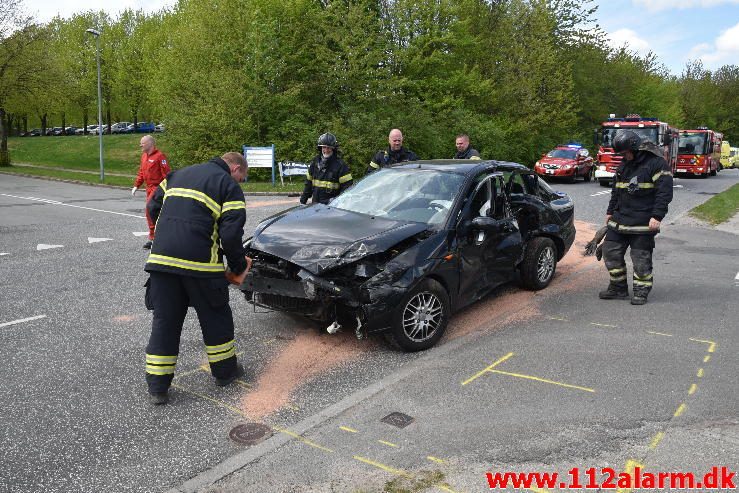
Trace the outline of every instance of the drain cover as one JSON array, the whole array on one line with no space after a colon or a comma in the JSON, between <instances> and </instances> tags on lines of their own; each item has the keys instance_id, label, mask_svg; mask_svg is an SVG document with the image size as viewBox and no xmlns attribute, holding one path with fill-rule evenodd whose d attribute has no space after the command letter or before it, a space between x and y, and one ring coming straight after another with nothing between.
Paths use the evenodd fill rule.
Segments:
<instances>
[{"instance_id":1,"label":"drain cover","mask_svg":"<svg viewBox=\"0 0 739 493\"><path fill-rule=\"evenodd\" d=\"M408 415L398 412L394 412L381 419L382 422L386 423L399 428L404 428L413 422L414 422L414 418Z\"/></svg>"},{"instance_id":2,"label":"drain cover","mask_svg":"<svg viewBox=\"0 0 739 493\"><path fill-rule=\"evenodd\" d=\"M248 423L244 424L238 425L229 432L229 437L234 441L240 444L249 445L254 445L264 440L272 434L272 429L267 425L256 423Z\"/></svg>"}]
</instances>

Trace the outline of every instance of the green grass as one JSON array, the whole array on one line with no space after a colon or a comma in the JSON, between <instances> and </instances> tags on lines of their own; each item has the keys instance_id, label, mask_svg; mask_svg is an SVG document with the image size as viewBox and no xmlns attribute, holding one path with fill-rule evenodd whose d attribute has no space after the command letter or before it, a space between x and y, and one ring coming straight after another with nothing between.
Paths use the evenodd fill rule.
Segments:
<instances>
[{"instance_id":1,"label":"green grass","mask_svg":"<svg viewBox=\"0 0 739 493\"><path fill-rule=\"evenodd\" d=\"M99 184L99 136L61 136L59 137L16 137L7 139L11 162L41 166L60 169L48 169L21 167L0 168L0 171L95 184ZM131 187L138 169L141 152L138 145L142 134L103 135L104 165L106 176L103 184L109 185ZM256 173L252 173L251 180L241 186L246 193L261 192L300 192L303 188L303 180L293 177L292 182L286 180L284 188L278 183L273 187L270 181L265 182L263 177L268 176L269 170L258 169ZM166 134L156 134L157 146L166 151L168 143ZM112 176L108 173L117 173L130 175L126 177ZM262 176L261 181L256 180L258 174ZM172 167L178 167L175 162Z\"/></svg>"},{"instance_id":2,"label":"green grass","mask_svg":"<svg viewBox=\"0 0 739 493\"><path fill-rule=\"evenodd\" d=\"M691 215L697 218L715 225L724 222L728 220L739 211L739 184L736 184L727 190L713 197L704 203L690 211Z\"/></svg>"}]
</instances>

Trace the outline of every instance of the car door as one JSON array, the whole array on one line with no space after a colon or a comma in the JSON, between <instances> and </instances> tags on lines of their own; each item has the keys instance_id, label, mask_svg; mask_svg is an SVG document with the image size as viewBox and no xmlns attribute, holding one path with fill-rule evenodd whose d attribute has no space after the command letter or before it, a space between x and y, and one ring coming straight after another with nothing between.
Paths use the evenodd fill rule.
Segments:
<instances>
[{"instance_id":1,"label":"car door","mask_svg":"<svg viewBox=\"0 0 739 493\"><path fill-rule=\"evenodd\" d=\"M465 305L479 298L494 287L511 279L515 273L515 267L522 248L522 240L516 219L512 214L504 189L503 177L499 172L482 178L474 188L464 208L457 232L457 243L460 275L459 290L460 306ZM477 217L487 218L496 224L494 228L478 228L472 222Z\"/></svg>"}]
</instances>

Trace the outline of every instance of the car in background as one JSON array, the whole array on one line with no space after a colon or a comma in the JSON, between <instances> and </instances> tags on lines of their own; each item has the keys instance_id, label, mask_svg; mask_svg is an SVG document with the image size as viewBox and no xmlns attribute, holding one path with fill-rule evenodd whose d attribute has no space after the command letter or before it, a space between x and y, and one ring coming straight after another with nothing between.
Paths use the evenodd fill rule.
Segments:
<instances>
[{"instance_id":1,"label":"car in background","mask_svg":"<svg viewBox=\"0 0 739 493\"><path fill-rule=\"evenodd\" d=\"M739 147L730 147L730 149L729 164L731 168L739 168Z\"/></svg>"},{"instance_id":2,"label":"car in background","mask_svg":"<svg viewBox=\"0 0 739 493\"><path fill-rule=\"evenodd\" d=\"M111 133L114 134L127 133L131 133L128 129L129 125L133 125L132 124L131 122L117 122L119 123L114 123L111 127Z\"/></svg>"},{"instance_id":3,"label":"car in background","mask_svg":"<svg viewBox=\"0 0 739 493\"><path fill-rule=\"evenodd\" d=\"M26 133L25 136L41 136L42 134L42 130L39 128L35 128Z\"/></svg>"},{"instance_id":4,"label":"car in background","mask_svg":"<svg viewBox=\"0 0 739 493\"><path fill-rule=\"evenodd\" d=\"M557 264L571 247L575 236L573 201L565 194L554 191L524 165L501 161L437 160L400 163L371 173L329 203L289 209L262 221L244 245L254 264L240 287L249 303L274 310L295 313L328 325L329 333L343 327L354 331L358 338L381 331L405 351L418 351L432 347L442 336L452 313L478 300L500 285L517 278L528 290L544 289L553 279Z\"/></svg>"},{"instance_id":5,"label":"car in background","mask_svg":"<svg viewBox=\"0 0 739 493\"><path fill-rule=\"evenodd\" d=\"M68 127L64 128L63 135L75 135L76 133L77 127L75 126L66 126Z\"/></svg>"},{"instance_id":6,"label":"car in background","mask_svg":"<svg viewBox=\"0 0 739 493\"><path fill-rule=\"evenodd\" d=\"M133 123L127 127L128 133L132 133L136 132L141 133L151 133L155 132L155 125L151 122L138 122L135 128Z\"/></svg>"},{"instance_id":7,"label":"car in background","mask_svg":"<svg viewBox=\"0 0 739 493\"><path fill-rule=\"evenodd\" d=\"M155 132L164 132L165 130L165 125L160 123L160 124L155 125Z\"/></svg>"},{"instance_id":8,"label":"car in background","mask_svg":"<svg viewBox=\"0 0 739 493\"><path fill-rule=\"evenodd\" d=\"M558 146L554 149L543 155L541 159L536 162L534 168L537 175L544 178L563 178L571 182L575 182L578 177L582 177L585 182L589 182L593 177L595 168L593 158L589 155L589 151L580 144L567 144Z\"/></svg>"}]
</instances>

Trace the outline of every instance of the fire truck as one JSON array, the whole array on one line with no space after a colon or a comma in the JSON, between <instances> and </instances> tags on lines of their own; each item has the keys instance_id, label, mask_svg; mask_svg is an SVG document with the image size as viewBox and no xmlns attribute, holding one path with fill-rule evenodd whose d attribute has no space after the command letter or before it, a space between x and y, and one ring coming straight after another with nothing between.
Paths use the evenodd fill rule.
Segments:
<instances>
[{"instance_id":1,"label":"fire truck","mask_svg":"<svg viewBox=\"0 0 739 493\"><path fill-rule=\"evenodd\" d=\"M663 149L663 156L670 166L674 173L676 168L678 147L678 129L672 127L667 123L660 121L656 118L645 118L633 113L622 118L616 118L615 114L611 114L607 120L602 123L600 129L595 131L595 144L598 150L595 177L599 182L601 186L610 186L616 171L623 157L613 151L613 143L616 136L624 130L631 130L637 133L643 141L647 140Z\"/></svg>"},{"instance_id":2,"label":"fire truck","mask_svg":"<svg viewBox=\"0 0 739 493\"><path fill-rule=\"evenodd\" d=\"M700 127L694 130L680 130L677 168L676 173L682 175L691 174L705 178L709 176L715 176L719 170L721 153L722 134L709 129L705 127Z\"/></svg>"}]
</instances>

